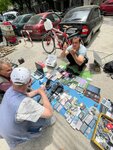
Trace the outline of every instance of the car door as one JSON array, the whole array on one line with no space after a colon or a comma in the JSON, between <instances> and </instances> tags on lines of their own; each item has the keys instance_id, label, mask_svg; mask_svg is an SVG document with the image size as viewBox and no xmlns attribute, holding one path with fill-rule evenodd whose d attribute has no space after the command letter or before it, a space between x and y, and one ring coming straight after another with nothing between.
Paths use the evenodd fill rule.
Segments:
<instances>
[{"instance_id":1,"label":"car door","mask_svg":"<svg viewBox=\"0 0 113 150\"><path fill-rule=\"evenodd\" d=\"M57 28L61 20L59 16L56 14L54 13L52 14L54 19L54 23L53 23L55 28Z\"/></svg>"},{"instance_id":2,"label":"car door","mask_svg":"<svg viewBox=\"0 0 113 150\"><path fill-rule=\"evenodd\" d=\"M113 13L113 2L109 1L105 2L105 12L109 13L107 14Z\"/></svg>"},{"instance_id":3,"label":"car door","mask_svg":"<svg viewBox=\"0 0 113 150\"><path fill-rule=\"evenodd\" d=\"M95 17L94 12L95 14L94 9L92 9L88 17L87 22L90 32L90 34L94 33L96 31L95 27L96 29L96 24Z\"/></svg>"},{"instance_id":4,"label":"car door","mask_svg":"<svg viewBox=\"0 0 113 150\"><path fill-rule=\"evenodd\" d=\"M102 16L99 8L95 8L95 14L96 26L96 31L99 29L102 23Z\"/></svg>"},{"instance_id":5,"label":"car door","mask_svg":"<svg viewBox=\"0 0 113 150\"><path fill-rule=\"evenodd\" d=\"M24 25L24 24L28 22L28 21L31 17L31 15L27 15L29 16L26 16L23 18L21 23Z\"/></svg>"},{"instance_id":6,"label":"car door","mask_svg":"<svg viewBox=\"0 0 113 150\"><path fill-rule=\"evenodd\" d=\"M54 21L55 22L53 15L51 14L53 13L49 14L45 17L51 20L54 25Z\"/></svg>"},{"instance_id":7,"label":"car door","mask_svg":"<svg viewBox=\"0 0 113 150\"><path fill-rule=\"evenodd\" d=\"M26 17L25 15L19 24L20 31L21 30L22 30L24 25L26 24L31 17L31 15L27 15Z\"/></svg>"},{"instance_id":8,"label":"car door","mask_svg":"<svg viewBox=\"0 0 113 150\"><path fill-rule=\"evenodd\" d=\"M100 9L98 8L94 8L93 13L93 17L95 26L93 32L94 30L94 33L99 29L102 23L102 17L100 11Z\"/></svg>"},{"instance_id":9,"label":"car door","mask_svg":"<svg viewBox=\"0 0 113 150\"><path fill-rule=\"evenodd\" d=\"M57 16L55 13L53 16L53 13L50 14L46 17L51 20L53 24L53 27L56 28L58 24L58 20L59 20ZM59 22L60 22L61 21L59 21Z\"/></svg>"}]
</instances>

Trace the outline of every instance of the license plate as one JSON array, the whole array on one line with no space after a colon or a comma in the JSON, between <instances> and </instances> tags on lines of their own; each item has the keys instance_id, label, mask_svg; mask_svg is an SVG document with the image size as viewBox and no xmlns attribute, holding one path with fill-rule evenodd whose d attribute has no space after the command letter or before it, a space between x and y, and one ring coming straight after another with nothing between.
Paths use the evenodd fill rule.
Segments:
<instances>
[{"instance_id":1,"label":"license plate","mask_svg":"<svg viewBox=\"0 0 113 150\"><path fill-rule=\"evenodd\" d=\"M33 31L31 30L25 30L30 33Z\"/></svg>"},{"instance_id":2,"label":"license plate","mask_svg":"<svg viewBox=\"0 0 113 150\"><path fill-rule=\"evenodd\" d=\"M67 31L67 33L75 33L77 30L77 28L69 28Z\"/></svg>"}]
</instances>

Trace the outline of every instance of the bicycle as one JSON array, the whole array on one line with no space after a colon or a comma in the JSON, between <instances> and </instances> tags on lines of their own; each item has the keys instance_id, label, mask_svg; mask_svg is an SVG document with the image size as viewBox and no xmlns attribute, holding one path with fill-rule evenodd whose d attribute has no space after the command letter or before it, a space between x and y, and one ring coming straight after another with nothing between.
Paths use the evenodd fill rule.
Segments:
<instances>
[{"instance_id":1,"label":"bicycle","mask_svg":"<svg viewBox=\"0 0 113 150\"><path fill-rule=\"evenodd\" d=\"M52 24L50 24L51 28L49 26L49 30L46 30L46 28L44 24L45 29L47 32L42 38L42 46L45 52L49 54L53 53L56 49L60 49L62 50L66 48L67 46L71 45L72 41L72 39L74 36L78 36L80 32L81 31L76 30L75 33L74 33L70 35L67 34L68 30L69 30L73 27L71 26L64 26L64 32L60 31L59 29L53 28ZM47 21L47 19L43 19L43 18L41 19L45 21L43 22ZM56 43L57 41L57 45Z\"/></svg>"}]
</instances>

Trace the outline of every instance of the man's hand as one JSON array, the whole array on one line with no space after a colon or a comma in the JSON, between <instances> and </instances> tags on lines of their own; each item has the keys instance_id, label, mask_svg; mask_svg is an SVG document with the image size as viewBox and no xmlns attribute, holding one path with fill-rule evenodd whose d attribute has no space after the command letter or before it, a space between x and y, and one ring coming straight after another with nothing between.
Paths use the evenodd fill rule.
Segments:
<instances>
[{"instance_id":1,"label":"man's hand","mask_svg":"<svg viewBox=\"0 0 113 150\"><path fill-rule=\"evenodd\" d=\"M70 52L70 53L73 57L76 53L76 50L73 50L73 48Z\"/></svg>"},{"instance_id":2,"label":"man's hand","mask_svg":"<svg viewBox=\"0 0 113 150\"><path fill-rule=\"evenodd\" d=\"M45 87L42 87L37 90L37 94L40 94L41 95L45 93L44 88Z\"/></svg>"}]
</instances>

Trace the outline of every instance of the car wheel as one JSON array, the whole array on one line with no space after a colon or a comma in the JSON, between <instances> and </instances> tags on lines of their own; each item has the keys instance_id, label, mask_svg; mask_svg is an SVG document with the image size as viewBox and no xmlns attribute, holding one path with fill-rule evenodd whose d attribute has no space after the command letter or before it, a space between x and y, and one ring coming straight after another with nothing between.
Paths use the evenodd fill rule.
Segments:
<instances>
[{"instance_id":1,"label":"car wheel","mask_svg":"<svg viewBox=\"0 0 113 150\"><path fill-rule=\"evenodd\" d=\"M97 31L98 33L100 30L100 26Z\"/></svg>"}]
</instances>

